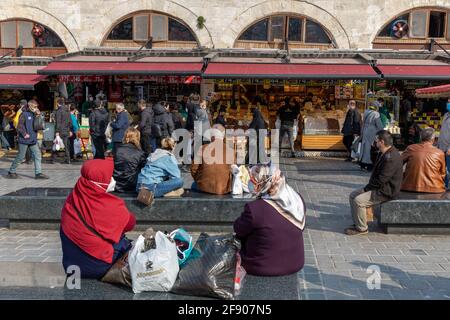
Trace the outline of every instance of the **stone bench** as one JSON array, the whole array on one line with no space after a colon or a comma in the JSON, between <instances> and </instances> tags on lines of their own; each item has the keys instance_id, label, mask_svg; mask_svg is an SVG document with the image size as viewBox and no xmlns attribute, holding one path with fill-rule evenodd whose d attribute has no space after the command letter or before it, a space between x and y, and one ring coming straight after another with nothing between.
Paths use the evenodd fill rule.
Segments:
<instances>
[{"instance_id":1,"label":"stone bench","mask_svg":"<svg viewBox=\"0 0 450 320\"><path fill-rule=\"evenodd\" d=\"M412 193L410 192L401 192L400 196L396 199L382 204L380 210L378 221L381 227L383 227L386 233L423 234L450 234L450 192L438 194Z\"/></svg>"},{"instance_id":2,"label":"stone bench","mask_svg":"<svg viewBox=\"0 0 450 320\"><path fill-rule=\"evenodd\" d=\"M143 230L150 226L162 230L169 230L182 227L189 231L218 232L230 232L234 221L243 211L245 203L255 200L250 195L238 196L225 195L221 196L200 193L187 190L182 197L166 198L157 198L151 207L147 207L139 203L136 199L137 194L116 194L124 199L129 210L135 214L138 222L137 230ZM0 219L3 225L16 229L55 229L59 227L61 211L67 196L70 192L71 188L25 188L0 197Z\"/></svg>"}]
</instances>

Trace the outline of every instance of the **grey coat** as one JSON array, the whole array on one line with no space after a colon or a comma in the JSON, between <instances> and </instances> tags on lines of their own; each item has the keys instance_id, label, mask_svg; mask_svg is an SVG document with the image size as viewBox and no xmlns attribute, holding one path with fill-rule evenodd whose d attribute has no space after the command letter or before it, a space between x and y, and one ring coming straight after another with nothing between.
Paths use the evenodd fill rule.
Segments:
<instances>
[{"instance_id":1,"label":"grey coat","mask_svg":"<svg viewBox=\"0 0 450 320\"><path fill-rule=\"evenodd\" d=\"M444 117L442 123L440 133L440 135L438 139L438 145L439 149L440 149L446 153L450 148L450 112L447 112Z\"/></svg>"},{"instance_id":2,"label":"grey coat","mask_svg":"<svg viewBox=\"0 0 450 320\"><path fill-rule=\"evenodd\" d=\"M371 147L375 140L376 134L379 131L383 129L383 127L380 116L379 112L369 109L365 111L363 117L362 138L361 143L360 158L359 158L362 163L368 164L372 164L371 157Z\"/></svg>"}]
</instances>

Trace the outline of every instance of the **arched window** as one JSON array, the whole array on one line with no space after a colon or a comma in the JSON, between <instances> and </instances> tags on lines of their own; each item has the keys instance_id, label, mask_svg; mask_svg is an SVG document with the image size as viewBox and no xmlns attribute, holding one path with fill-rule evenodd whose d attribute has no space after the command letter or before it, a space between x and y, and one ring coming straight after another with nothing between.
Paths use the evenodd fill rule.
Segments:
<instances>
[{"instance_id":1,"label":"arched window","mask_svg":"<svg viewBox=\"0 0 450 320\"><path fill-rule=\"evenodd\" d=\"M324 49L334 47L334 44L328 31L318 23L306 17L290 15L275 15L263 19L253 24L244 31L239 37L235 44L235 47L244 48L283 48L287 40L290 48L317 48Z\"/></svg>"},{"instance_id":2,"label":"arched window","mask_svg":"<svg viewBox=\"0 0 450 320\"><path fill-rule=\"evenodd\" d=\"M450 10L435 8L416 8L402 13L386 23L373 41L373 48L380 48L403 49L427 49L431 39L436 39L441 45L450 46Z\"/></svg>"},{"instance_id":3,"label":"arched window","mask_svg":"<svg viewBox=\"0 0 450 320\"><path fill-rule=\"evenodd\" d=\"M57 34L47 27L36 22L24 19L10 19L12 20L0 21L0 54L2 55L7 54L21 45L24 49L23 55L29 55L52 56L62 54L67 52L64 44Z\"/></svg>"},{"instance_id":4,"label":"arched window","mask_svg":"<svg viewBox=\"0 0 450 320\"><path fill-rule=\"evenodd\" d=\"M153 12L146 12L133 14L124 18L112 28L103 44L104 46L121 47L136 47L140 46L152 36L153 42L153 47L184 47L191 48L197 45L196 39L192 31L183 23L175 18L166 15Z\"/></svg>"}]
</instances>

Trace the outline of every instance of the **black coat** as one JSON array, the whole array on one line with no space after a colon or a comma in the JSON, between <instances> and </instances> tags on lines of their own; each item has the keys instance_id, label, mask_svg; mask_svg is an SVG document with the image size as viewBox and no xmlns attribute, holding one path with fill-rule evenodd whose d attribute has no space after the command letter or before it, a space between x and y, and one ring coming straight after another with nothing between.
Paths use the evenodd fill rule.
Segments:
<instances>
[{"instance_id":1,"label":"black coat","mask_svg":"<svg viewBox=\"0 0 450 320\"><path fill-rule=\"evenodd\" d=\"M143 167L144 167L146 162L146 158L144 152L132 144L122 144L117 148L116 155L114 159L114 169L113 176L116 181L115 191L120 192L135 192L138 175Z\"/></svg>"},{"instance_id":2,"label":"black coat","mask_svg":"<svg viewBox=\"0 0 450 320\"><path fill-rule=\"evenodd\" d=\"M151 107L147 107L140 113L139 129L142 135L146 134L147 135L151 135L152 131L153 117L154 119L154 113Z\"/></svg>"},{"instance_id":3,"label":"black coat","mask_svg":"<svg viewBox=\"0 0 450 320\"><path fill-rule=\"evenodd\" d=\"M59 107L55 113L55 132L57 132L62 136L69 136L72 129L72 123L71 116L70 112L66 106L61 106L63 107Z\"/></svg>"},{"instance_id":4,"label":"black coat","mask_svg":"<svg viewBox=\"0 0 450 320\"><path fill-rule=\"evenodd\" d=\"M256 110L253 113L253 118L249 126L250 129L253 129L257 131L258 134L260 129L261 130L266 129L266 123L261 113L258 109L254 109Z\"/></svg>"},{"instance_id":5,"label":"black coat","mask_svg":"<svg viewBox=\"0 0 450 320\"><path fill-rule=\"evenodd\" d=\"M359 135L360 135L361 131L361 115L359 111L355 109L356 110L348 110L346 116L341 132L342 132L344 136Z\"/></svg>"},{"instance_id":6,"label":"black coat","mask_svg":"<svg viewBox=\"0 0 450 320\"><path fill-rule=\"evenodd\" d=\"M108 111L104 108L98 108L100 109L95 109L90 113L89 120L90 131L92 136L97 137L105 137L105 133L109 120L109 115Z\"/></svg>"},{"instance_id":7,"label":"black coat","mask_svg":"<svg viewBox=\"0 0 450 320\"><path fill-rule=\"evenodd\" d=\"M187 106L187 111L188 113L186 127L187 130L194 130L194 123L197 119L196 113L197 115L197 109L200 107L197 105L192 103L188 103Z\"/></svg>"},{"instance_id":8,"label":"black coat","mask_svg":"<svg viewBox=\"0 0 450 320\"><path fill-rule=\"evenodd\" d=\"M403 162L399 152L395 147L391 147L388 151L383 154L379 154L376 162L369 182L364 189L366 191L376 191L377 194L391 199L397 197L400 192L403 176Z\"/></svg>"},{"instance_id":9,"label":"black coat","mask_svg":"<svg viewBox=\"0 0 450 320\"><path fill-rule=\"evenodd\" d=\"M216 124L220 124L225 127L226 126L226 122L225 118L221 115L217 116L217 117L214 122Z\"/></svg>"},{"instance_id":10,"label":"black coat","mask_svg":"<svg viewBox=\"0 0 450 320\"><path fill-rule=\"evenodd\" d=\"M171 136L173 131L174 131L174 125L171 114L167 112L165 108L160 104L156 104L153 108L154 114L154 123L159 125L161 129L161 138L169 137Z\"/></svg>"}]
</instances>

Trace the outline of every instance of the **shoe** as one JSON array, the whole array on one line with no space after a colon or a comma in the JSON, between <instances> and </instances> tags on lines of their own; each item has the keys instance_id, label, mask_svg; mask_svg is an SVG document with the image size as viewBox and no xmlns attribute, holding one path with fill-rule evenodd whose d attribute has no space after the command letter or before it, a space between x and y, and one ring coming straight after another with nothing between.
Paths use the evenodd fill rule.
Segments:
<instances>
[{"instance_id":1,"label":"shoe","mask_svg":"<svg viewBox=\"0 0 450 320\"><path fill-rule=\"evenodd\" d=\"M351 162L354 160L352 158L348 158L343 161L347 162Z\"/></svg>"},{"instance_id":2,"label":"shoe","mask_svg":"<svg viewBox=\"0 0 450 320\"><path fill-rule=\"evenodd\" d=\"M364 230L366 231L362 231L358 230L355 226L354 228L348 228L345 230L345 234L348 235L352 236L355 235L363 235L368 234L368 229Z\"/></svg>"},{"instance_id":3,"label":"shoe","mask_svg":"<svg viewBox=\"0 0 450 320\"><path fill-rule=\"evenodd\" d=\"M44 180L45 179L49 179L49 177L41 173L39 175L38 173L35 177L35 179L40 179Z\"/></svg>"},{"instance_id":4,"label":"shoe","mask_svg":"<svg viewBox=\"0 0 450 320\"><path fill-rule=\"evenodd\" d=\"M182 188L175 190L164 195L164 197L179 197L184 194L184 189Z\"/></svg>"},{"instance_id":5,"label":"shoe","mask_svg":"<svg viewBox=\"0 0 450 320\"><path fill-rule=\"evenodd\" d=\"M18 179L19 177L16 173L12 173L8 172L8 175L5 177L8 179Z\"/></svg>"}]
</instances>

